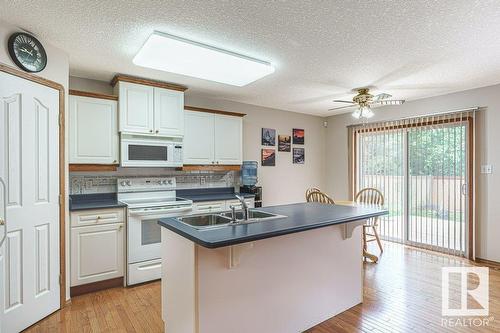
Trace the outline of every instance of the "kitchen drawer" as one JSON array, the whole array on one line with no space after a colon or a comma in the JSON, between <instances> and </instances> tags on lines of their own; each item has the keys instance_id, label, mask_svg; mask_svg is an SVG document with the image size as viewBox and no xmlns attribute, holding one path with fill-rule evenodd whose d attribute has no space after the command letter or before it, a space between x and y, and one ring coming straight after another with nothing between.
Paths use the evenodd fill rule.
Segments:
<instances>
[{"instance_id":1,"label":"kitchen drawer","mask_svg":"<svg viewBox=\"0 0 500 333\"><path fill-rule=\"evenodd\" d=\"M231 206L235 206L237 210L238 209L242 209L242 206L240 201L238 200L229 200L227 201L226 202L226 210L230 210L231 208ZM247 198L249 199L245 199L245 201L249 208L254 208L255 204L255 202L254 198Z\"/></svg>"},{"instance_id":2,"label":"kitchen drawer","mask_svg":"<svg viewBox=\"0 0 500 333\"><path fill-rule=\"evenodd\" d=\"M161 259L156 259L143 262L131 264L128 265L128 272L127 281L128 279L127 285L132 285L149 281L161 279Z\"/></svg>"},{"instance_id":3,"label":"kitchen drawer","mask_svg":"<svg viewBox=\"0 0 500 333\"><path fill-rule=\"evenodd\" d=\"M221 212L226 210L226 206L225 201L212 201L208 202L202 202L194 203L193 206L193 213L197 214L202 213L206 213Z\"/></svg>"},{"instance_id":4,"label":"kitchen drawer","mask_svg":"<svg viewBox=\"0 0 500 333\"><path fill-rule=\"evenodd\" d=\"M79 211L71 212L71 227L75 227L97 225L107 224L114 223L120 223L124 222L124 209L120 208L121 209L107 209L91 210Z\"/></svg>"}]
</instances>

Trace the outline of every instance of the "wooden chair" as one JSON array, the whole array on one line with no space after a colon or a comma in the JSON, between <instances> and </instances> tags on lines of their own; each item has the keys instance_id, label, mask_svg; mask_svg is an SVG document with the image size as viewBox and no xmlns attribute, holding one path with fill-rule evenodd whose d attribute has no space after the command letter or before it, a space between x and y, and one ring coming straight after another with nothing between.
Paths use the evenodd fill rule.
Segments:
<instances>
[{"instance_id":1,"label":"wooden chair","mask_svg":"<svg viewBox=\"0 0 500 333\"><path fill-rule=\"evenodd\" d=\"M314 202L331 204L335 204L334 200L326 194L320 191L319 189L315 188L311 188L306 191L306 201L309 202Z\"/></svg>"},{"instance_id":2,"label":"wooden chair","mask_svg":"<svg viewBox=\"0 0 500 333\"><path fill-rule=\"evenodd\" d=\"M307 189L305 194L306 202L307 200L307 199L310 193L317 192L321 192L321 190L317 188L313 187L312 187L308 189Z\"/></svg>"},{"instance_id":3,"label":"wooden chair","mask_svg":"<svg viewBox=\"0 0 500 333\"><path fill-rule=\"evenodd\" d=\"M368 219L363 227L363 248L365 253L367 249L367 243L371 241L377 241L377 243L381 253L383 252L383 248L377 230L378 225L379 217ZM382 193L378 190L374 188L365 188L358 192L355 197L355 201L358 203L369 204L383 206L384 204L384 197ZM367 229L370 229L371 228L373 233L367 233ZM374 237L369 240L367 236Z\"/></svg>"}]
</instances>

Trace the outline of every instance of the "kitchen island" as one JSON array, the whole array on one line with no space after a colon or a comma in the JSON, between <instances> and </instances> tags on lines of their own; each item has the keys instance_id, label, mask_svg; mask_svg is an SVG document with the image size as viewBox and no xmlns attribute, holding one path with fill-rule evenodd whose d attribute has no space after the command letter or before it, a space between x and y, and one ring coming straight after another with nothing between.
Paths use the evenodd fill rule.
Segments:
<instances>
[{"instance_id":1,"label":"kitchen island","mask_svg":"<svg viewBox=\"0 0 500 333\"><path fill-rule=\"evenodd\" d=\"M366 219L387 214L386 210L370 206L345 206L314 203L302 203L257 209L281 217L258 222L219 226L211 228L198 229L173 218L159 220L162 230L162 314L166 333L301 332L353 306L362 302L362 265L361 226Z\"/></svg>"}]
</instances>

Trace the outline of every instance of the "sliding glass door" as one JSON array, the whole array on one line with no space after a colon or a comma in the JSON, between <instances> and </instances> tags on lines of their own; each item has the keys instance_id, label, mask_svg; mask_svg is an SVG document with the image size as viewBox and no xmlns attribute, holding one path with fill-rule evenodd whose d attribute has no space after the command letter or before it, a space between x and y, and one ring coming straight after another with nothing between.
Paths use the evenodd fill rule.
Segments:
<instances>
[{"instance_id":1,"label":"sliding glass door","mask_svg":"<svg viewBox=\"0 0 500 333\"><path fill-rule=\"evenodd\" d=\"M385 197L385 204L390 213L379 222L379 234L385 239L457 255L466 255L469 232L469 212L471 208L469 199L470 183L468 177L470 169L470 130L471 117L461 115L453 117L431 118L420 119L361 127L355 131L356 153L355 190L370 187L376 188L382 191Z\"/></svg>"}]
</instances>

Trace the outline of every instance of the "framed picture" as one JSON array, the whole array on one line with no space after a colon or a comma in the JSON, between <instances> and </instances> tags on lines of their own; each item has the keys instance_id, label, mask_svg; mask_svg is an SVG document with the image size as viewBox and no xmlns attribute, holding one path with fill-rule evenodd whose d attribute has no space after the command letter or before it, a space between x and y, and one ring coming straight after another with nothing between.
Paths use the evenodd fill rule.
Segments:
<instances>
[{"instance_id":1,"label":"framed picture","mask_svg":"<svg viewBox=\"0 0 500 333\"><path fill-rule=\"evenodd\" d=\"M293 144L304 144L304 129L293 129Z\"/></svg>"},{"instance_id":2,"label":"framed picture","mask_svg":"<svg viewBox=\"0 0 500 333\"><path fill-rule=\"evenodd\" d=\"M275 149L262 149L261 154L261 165L264 166L275 166Z\"/></svg>"},{"instance_id":3,"label":"framed picture","mask_svg":"<svg viewBox=\"0 0 500 333\"><path fill-rule=\"evenodd\" d=\"M275 146L276 144L276 130L274 129L266 128L262 128L261 143L264 146Z\"/></svg>"},{"instance_id":4,"label":"framed picture","mask_svg":"<svg viewBox=\"0 0 500 333\"><path fill-rule=\"evenodd\" d=\"M293 163L296 164L304 164L305 162L305 149L303 148L293 148Z\"/></svg>"},{"instance_id":5,"label":"framed picture","mask_svg":"<svg viewBox=\"0 0 500 333\"><path fill-rule=\"evenodd\" d=\"M278 135L278 151L281 152L290 152L291 150L291 136L289 135Z\"/></svg>"}]
</instances>

